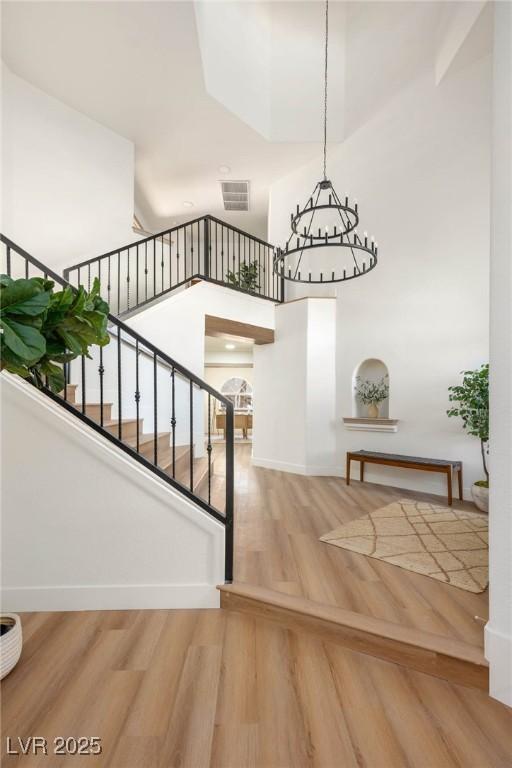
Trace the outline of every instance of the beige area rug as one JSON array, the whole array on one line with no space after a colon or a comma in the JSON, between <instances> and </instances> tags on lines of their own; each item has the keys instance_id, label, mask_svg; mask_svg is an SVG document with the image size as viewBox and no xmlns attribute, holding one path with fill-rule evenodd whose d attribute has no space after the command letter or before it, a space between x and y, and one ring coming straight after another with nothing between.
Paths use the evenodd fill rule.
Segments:
<instances>
[{"instance_id":1,"label":"beige area rug","mask_svg":"<svg viewBox=\"0 0 512 768\"><path fill-rule=\"evenodd\" d=\"M345 524L321 537L321 541L402 567L474 593L483 592L488 585L488 516L476 512L452 509L425 502L403 499L377 510L365 516Z\"/></svg>"}]
</instances>

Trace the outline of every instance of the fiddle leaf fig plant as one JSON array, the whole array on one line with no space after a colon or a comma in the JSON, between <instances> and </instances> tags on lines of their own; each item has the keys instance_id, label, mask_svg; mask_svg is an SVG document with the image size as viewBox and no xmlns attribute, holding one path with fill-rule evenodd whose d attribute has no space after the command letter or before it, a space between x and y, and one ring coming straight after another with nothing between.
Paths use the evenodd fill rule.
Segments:
<instances>
[{"instance_id":1,"label":"fiddle leaf fig plant","mask_svg":"<svg viewBox=\"0 0 512 768\"><path fill-rule=\"evenodd\" d=\"M481 452L483 467L486 477L486 481L479 481L479 484L488 486L489 476L486 459L488 451L489 431L489 364L483 364L479 369L461 372L463 377L462 384L448 387L450 401L455 404L447 412L448 417L461 417L463 429L468 433L480 439Z\"/></svg>"},{"instance_id":2,"label":"fiddle leaf fig plant","mask_svg":"<svg viewBox=\"0 0 512 768\"><path fill-rule=\"evenodd\" d=\"M241 264L237 272L232 271L228 271L226 276L227 282L234 286L250 292L255 292L260 289L259 280L259 274L260 268L258 263L254 261L248 264Z\"/></svg>"},{"instance_id":3,"label":"fiddle leaf fig plant","mask_svg":"<svg viewBox=\"0 0 512 768\"><path fill-rule=\"evenodd\" d=\"M54 291L55 283L44 278L14 279L6 275L0 275L0 367L30 381L40 389L46 384L54 392L60 392L64 387L64 364L82 355L89 357L89 349L91 345L105 346L111 340L107 331L108 305L100 296L100 281L95 278L91 291L87 292L82 286L76 291L67 285L63 290Z\"/></svg>"}]
</instances>

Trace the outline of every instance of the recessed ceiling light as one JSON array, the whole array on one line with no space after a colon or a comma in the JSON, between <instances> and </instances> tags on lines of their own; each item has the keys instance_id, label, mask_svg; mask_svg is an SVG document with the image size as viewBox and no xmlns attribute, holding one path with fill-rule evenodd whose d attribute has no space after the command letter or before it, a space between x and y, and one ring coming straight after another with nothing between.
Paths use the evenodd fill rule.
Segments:
<instances>
[{"instance_id":1,"label":"recessed ceiling light","mask_svg":"<svg viewBox=\"0 0 512 768\"><path fill-rule=\"evenodd\" d=\"M231 172L231 168L227 165L220 165L218 169L221 174L228 174Z\"/></svg>"},{"instance_id":2,"label":"recessed ceiling light","mask_svg":"<svg viewBox=\"0 0 512 768\"><path fill-rule=\"evenodd\" d=\"M229 350L233 350L235 349L235 345L231 343L229 343L225 345L225 349Z\"/></svg>"},{"instance_id":3,"label":"recessed ceiling light","mask_svg":"<svg viewBox=\"0 0 512 768\"><path fill-rule=\"evenodd\" d=\"M183 201L183 206L186 207L193 207L194 205L194 203L190 201Z\"/></svg>"}]
</instances>

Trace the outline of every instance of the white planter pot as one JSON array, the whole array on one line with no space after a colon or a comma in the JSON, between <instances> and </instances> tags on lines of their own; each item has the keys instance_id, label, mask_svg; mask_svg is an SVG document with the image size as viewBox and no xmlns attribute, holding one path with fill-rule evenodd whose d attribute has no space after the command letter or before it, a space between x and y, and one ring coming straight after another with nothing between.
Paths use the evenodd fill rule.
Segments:
<instances>
[{"instance_id":1,"label":"white planter pot","mask_svg":"<svg viewBox=\"0 0 512 768\"><path fill-rule=\"evenodd\" d=\"M485 487L473 484L471 488L471 493L475 504L479 510L483 512L488 513L489 507L489 489Z\"/></svg>"},{"instance_id":2,"label":"white planter pot","mask_svg":"<svg viewBox=\"0 0 512 768\"><path fill-rule=\"evenodd\" d=\"M21 654L22 646L22 631L20 617L16 614L1 614L2 623L7 623L11 626L9 630L0 636L0 679L2 679L11 671L18 661Z\"/></svg>"}]
</instances>

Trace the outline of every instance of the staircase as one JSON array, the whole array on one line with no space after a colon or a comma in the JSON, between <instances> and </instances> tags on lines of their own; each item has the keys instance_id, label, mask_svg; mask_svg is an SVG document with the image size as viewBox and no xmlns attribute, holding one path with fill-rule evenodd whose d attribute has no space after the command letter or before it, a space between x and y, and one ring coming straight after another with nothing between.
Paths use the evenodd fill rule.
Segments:
<instances>
[{"instance_id":1,"label":"staircase","mask_svg":"<svg viewBox=\"0 0 512 768\"><path fill-rule=\"evenodd\" d=\"M66 386L63 392L56 394L45 388L46 395L137 461L225 526L225 580L231 583L233 575L234 421L232 403L201 379L118 319L140 311L174 291L186 288L197 280L203 280L277 303L284 301L284 282L273 271L274 246L210 216L205 216L124 246L66 269L63 279L5 236L1 235L3 271L13 278L43 276L62 286L91 288L94 278L99 277L102 297L110 304L109 331L112 340L107 347L91 349L91 358L81 357L65 365ZM212 414L220 411L226 413L226 444L213 461Z\"/></svg>"},{"instance_id":2,"label":"staircase","mask_svg":"<svg viewBox=\"0 0 512 768\"><path fill-rule=\"evenodd\" d=\"M123 323L114 314L109 314L110 344L103 348L91 348L91 358L81 357L64 366L66 384L63 392L55 394L46 386L42 392L167 483L223 525L225 529L225 581L230 582L233 576L233 461L234 423L232 403L208 384ZM68 283L5 236L0 235L2 250L2 272L14 278L45 277L64 287ZM210 416L214 408L226 413L226 448L214 463Z\"/></svg>"},{"instance_id":3,"label":"staircase","mask_svg":"<svg viewBox=\"0 0 512 768\"><path fill-rule=\"evenodd\" d=\"M186 487L189 483L191 456L193 467L193 483L192 490L194 494L203 498L207 497L208 476L210 471L212 479L215 474L213 459L209 465L208 458L194 458L194 450L187 445L175 446L174 456L171 446L171 432L143 432L143 419L125 419L122 423L122 441L129 447L136 450L138 454L150 462L153 457L155 450L155 442L158 459L157 466L167 474L182 485ZM111 435L116 436L119 432L119 421L112 412L115 403L107 403L85 402L85 414L97 424L101 424ZM76 401L78 384L68 384L65 391L60 394L71 405L81 412L82 404Z\"/></svg>"}]
</instances>

